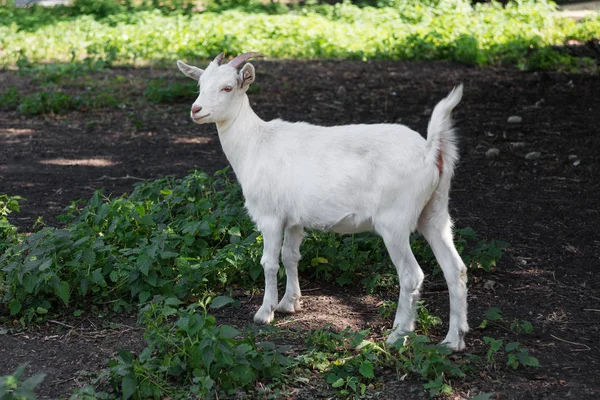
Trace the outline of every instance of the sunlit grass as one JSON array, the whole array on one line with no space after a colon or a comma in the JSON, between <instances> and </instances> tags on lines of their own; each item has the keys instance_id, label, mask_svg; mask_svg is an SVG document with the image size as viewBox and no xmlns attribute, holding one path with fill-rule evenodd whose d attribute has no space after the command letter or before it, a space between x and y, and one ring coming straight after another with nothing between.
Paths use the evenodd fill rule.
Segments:
<instances>
[{"instance_id":1,"label":"sunlit grass","mask_svg":"<svg viewBox=\"0 0 600 400\"><path fill-rule=\"evenodd\" d=\"M185 14L166 14L156 10L130 11L99 18L89 15L53 17L50 13L42 23L22 12L10 14L6 9L0 13L0 66L9 67L22 63L68 62L87 58L120 64L146 64L181 58L191 59L208 58L222 51L231 54L252 50L259 51L272 58L322 58L416 60L449 60L478 65L496 64L506 62L528 68L578 67L578 62L547 47L564 44L569 39L587 40L600 37L600 13L579 22L557 17L555 3L526 1L510 4L505 7L498 3L479 4L474 7L464 0L446 0L433 7L425 7L414 1L386 7L361 7L348 3L284 8L285 13L274 15L265 10L244 8L213 12ZM583 66L592 66L589 59Z\"/></svg>"}]
</instances>

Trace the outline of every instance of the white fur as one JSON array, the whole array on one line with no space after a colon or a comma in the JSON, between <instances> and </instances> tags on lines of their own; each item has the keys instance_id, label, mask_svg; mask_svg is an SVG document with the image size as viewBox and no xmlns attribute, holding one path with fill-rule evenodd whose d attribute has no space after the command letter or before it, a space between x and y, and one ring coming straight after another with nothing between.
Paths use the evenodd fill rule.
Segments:
<instances>
[{"instance_id":1,"label":"white fur","mask_svg":"<svg viewBox=\"0 0 600 400\"><path fill-rule=\"evenodd\" d=\"M301 293L296 274L304 228L347 233L373 231L381 235L399 275L401 289L393 330L387 341L392 343L414 328L415 309L424 275L413 255L409 241L410 233L417 228L431 245L449 286L451 312L449 331L443 343L456 350L465 349L464 334L468 331L467 311L466 269L453 244L452 224L448 211L448 199L450 183L458 156L450 114L462 97L462 84L435 106L428 129L428 141L404 125L387 124L322 127L302 122L292 123L280 120L263 121L251 110L246 91L255 76L252 64L246 64L239 73L235 67L212 62L205 71L178 61L178 67L187 75L200 81L200 93L193 106L192 117L197 123L216 123L222 147L242 187L248 212L264 237L264 249L261 261L265 276L265 291L263 303L253 319L258 323L270 323L274 317L274 311L295 312L299 310ZM286 293L278 304L277 280L280 253L287 275Z\"/></svg>"}]
</instances>

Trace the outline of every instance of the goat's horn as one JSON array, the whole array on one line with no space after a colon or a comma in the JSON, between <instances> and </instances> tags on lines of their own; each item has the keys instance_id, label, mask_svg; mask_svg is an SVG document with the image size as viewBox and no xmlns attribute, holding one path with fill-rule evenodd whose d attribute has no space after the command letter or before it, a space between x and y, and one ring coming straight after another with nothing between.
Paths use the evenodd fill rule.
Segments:
<instances>
[{"instance_id":1,"label":"goat's horn","mask_svg":"<svg viewBox=\"0 0 600 400\"><path fill-rule=\"evenodd\" d=\"M224 53L221 53L217 55L213 61L214 62L218 65L220 65L224 57Z\"/></svg>"},{"instance_id":2,"label":"goat's horn","mask_svg":"<svg viewBox=\"0 0 600 400\"><path fill-rule=\"evenodd\" d=\"M248 53L244 53L237 56L228 63L228 65L230 65L234 67L235 68L239 68L240 65L251 58L258 57L262 56L262 54L258 52L250 52Z\"/></svg>"}]
</instances>

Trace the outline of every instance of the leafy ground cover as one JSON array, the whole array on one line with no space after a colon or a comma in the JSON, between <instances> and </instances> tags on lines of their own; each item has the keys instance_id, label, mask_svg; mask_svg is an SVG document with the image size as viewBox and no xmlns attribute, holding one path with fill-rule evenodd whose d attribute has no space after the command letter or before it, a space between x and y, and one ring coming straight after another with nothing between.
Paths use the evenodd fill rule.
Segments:
<instances>
[{"instance_id":1,"label":"leafy ground cover","mask_svg":"<svg viewBox=\"0 0 600 400\"><path fill-rule=\"evenodd\" d=\"M589 240L597 199L596 137L592 131L597 83L595 76L469 68L453 64L414 64L382 62L258 62L258 85L251 97L258 113L266 118L306 119L318 123L399 121L424 132L431 105L459 80L465 82L467 95L457 112L463 155L451 197L462 255L471 265L470 297L471 327L468 355L451 355L434 344L444 336L447 319L447 294L427 248L417 236L412 244L427 274L418 333L405 347L391 348L382 345L397 295L397 284L377 238L310 235L303 249L302 286L306 296L302 313L277 319L272 328L254 327L250 317L260 302L259 238L240 207L239 189L223 171L213 178L213 173L226 165L211 127L195 127L186 118L194 88L174 69L101 69L61 75L66 66L28 67L28 71L0 73L3 94L23 98L47 85L76 99L103 93L114 98L114 105L80 107L28 115L15 102L2 109L1 182L2 233L13 241L2 254L2 359L9 360L0 370L3 391L30 391L40 379L24 380L32 374L47 373L37 392L44 397L67 397L77 389L81 396L177 397L183 391L227 396L319 398L320 394L342 397L415 397L438 393L466 398L492 392L511 398L560 398L570 392L582 397L597 395L599 389L593 382L598 354L591 341L598 325L583 322L595 311L593 259L598 243ZM26 375L13 374L22 363L30 361ZM520 125L505 122L514 113L524 118ZM14 224L32 235L16 237ZM500 155L486 156L488 148L500 148ZM133 186L140 178L157 179ZM492 238L510 242L508 249ZM71 201L84 198L85 202L69 206ZM188 171L198 167L210 174Z\"/></svg>"},{"instance_id":2,"label":"leafy ground cover","mask_svg":"<svg viewBox=\"0 0 600 400\"><path fill-rule=\"evenodd\" d=\"M207 4L203 12L172 2L161 2L163 9L120 5L111 0L93 1L76 1L74 7L19 9L7 7L0 9L0 65L7 67L28 63L67 62L79 60L100 60L109 64L146 64L182 58L189 59L207 58L223 51L229 54L236 54L242 51L259 51L272 58L323 58L413 60L450 60L473 65L511 64L527 69L597 70L597 62L591 57L574 57L555 46L597 41L600 35L600 14L591 15L579 22L558 16L555 3L544 1L527 1L509 2L506 6L492 2L473 5L466 0L410 1L380 1L370 5L353 3L285 5L278 3L263 4L257 1L217 1Z\"/></svg>"}]
</instances>

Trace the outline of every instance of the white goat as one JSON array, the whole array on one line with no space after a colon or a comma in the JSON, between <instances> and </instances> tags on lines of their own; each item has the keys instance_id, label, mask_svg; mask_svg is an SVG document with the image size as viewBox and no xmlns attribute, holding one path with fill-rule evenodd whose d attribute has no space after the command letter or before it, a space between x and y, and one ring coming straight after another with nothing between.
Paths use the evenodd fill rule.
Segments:
<instances>
[{"instance_id":1,"label":"white goat","mask_svg":"<svg viewBox=\"0 0 600 400\"><path fill-rule=\"evenodd\" d=\"M468 331L467 308L466 268L453 244L452 225L448 210L450 183L458 156L450 114L462 97L462 85L457 87L434 108L428 127L428 140L406 126L394 124L356 125L321 127L302 122L292 123L280 120L264 121L251 110L246 91L255 78L255 68L250 64L245 64L238 73L240 64L260 53L245 53L222 65L223 54L218 55L205 70L177 61L178 68L187 76L199 81L200 92L191 109L191 118L198 124L215 122L223 149L242 187L248 212L263 236L264 248L261 261L265 277L265 292L262 305L253 318L256 323L271 323L275 310L287 313L299 312L301 295L297 271L304 228L348 234L374 230L382 237L399 276L400 294L392 332L387 341L392 344L405 333L414 330L415 309L424 275L410 248L409 237L416 227L430 244L443 272L449 288L450 304L450 325L444 344L455 350L465 349L464 334ZM278 304L277 284L280 250L287 277L286 293Z\"/></svg>"}]
</instances>

